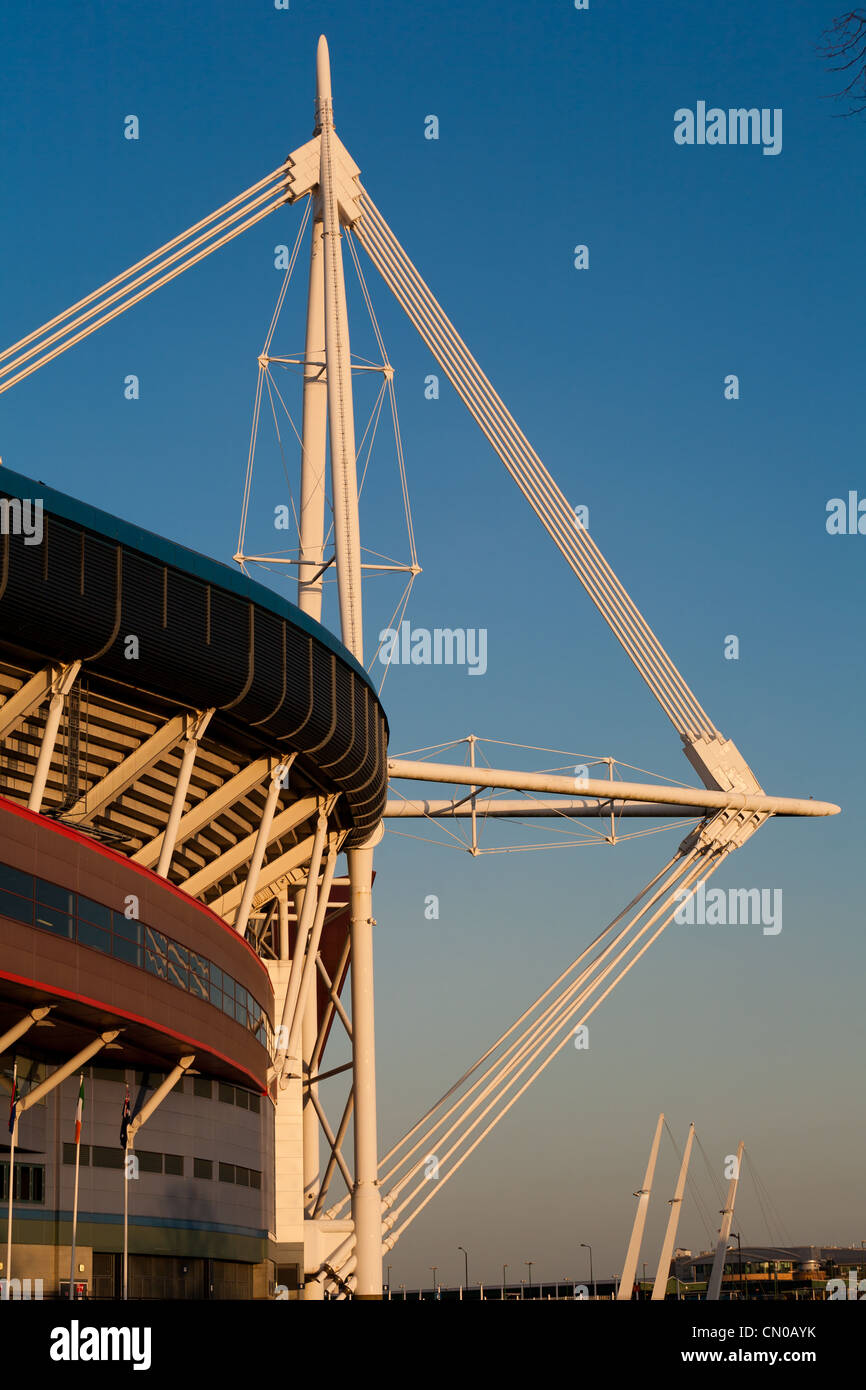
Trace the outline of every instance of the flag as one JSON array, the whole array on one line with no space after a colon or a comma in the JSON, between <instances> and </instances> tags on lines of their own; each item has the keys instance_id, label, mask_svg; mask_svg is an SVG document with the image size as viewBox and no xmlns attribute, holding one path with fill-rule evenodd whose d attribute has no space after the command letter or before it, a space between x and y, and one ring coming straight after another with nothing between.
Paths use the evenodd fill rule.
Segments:
<instances>
[{"instance_id":1,"label":"flag","mask_svg":"<svg viewBox=\"0 0 866 1390\"><path fill-rule=\"evenodd\" d=\"M15 1125L17 1104L18 1100L17 1079L17 1062L13 1064L13 1076L9 1120L9 1133L13 1134Z\"/></svg>"},{"instance_id":2,"label":"flag","mask_svg":"<svg viewBox=\"0 0 866 1390\"><path fill-rule=\"evenodd\" d=\"M80 1080L80 1086L76 1110L75 1121L75 1136L74 1141L76 1145L80 1145L83 1111L85 1094L84 1091L84 1076L82 1072Z\"/></svg>"},{"instance_id":3,"label":"flag","mask_svg":"<svg viewBox=\"0 0 866 1390\"><path fill-rule=\"evenodd\" d=\"M120 1144L123 1149L127 1149L127 1141L128 1129L130 1122L130 1111L129 1090L127 1086L122 1112L120 1132Z\"/></svg>"}]
</instances>

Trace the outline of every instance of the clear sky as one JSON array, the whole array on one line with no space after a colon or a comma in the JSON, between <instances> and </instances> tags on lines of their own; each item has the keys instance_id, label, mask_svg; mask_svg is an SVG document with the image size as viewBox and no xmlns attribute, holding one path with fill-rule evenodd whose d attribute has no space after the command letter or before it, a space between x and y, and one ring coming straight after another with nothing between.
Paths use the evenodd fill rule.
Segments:
<instances>
[{"instance_id":1,"label":"clear sky","mask_svg":"<svg viewBox=\"0 0 866 1390\"><path fill-rule=\"evenodd\" d=\"M393 1283L460 1276L465 1244L474 1280L520 1275L531 1258L536 1279L587 1273L585 1241L600 1275L619 1271L656 1114L664 1109L680 1143L692 1118L716 1172L742 1136L794 1243L866 1240L863 1182L862 740L864 537L826 534L827 500L866 489L861 398L866 328L862 286L866 117L839 120L817 44L836 3L604 3L386 5L294 0L286 12L263 0L77 6L46 0L0 17L2 233L0 339L7 345L263 176L312 134L315 39L330 38L337 127L382 211L571 501L589 506L592 533L717 725L736 741L768 791L839 801L845 814L829 822L773 822L715 877L720 886L782 889L785 925L775 937L755 927L672 927L596 1016L588 1052L567 1050L421 1217L391 1257ZM421 575L407 615L414 626L487 629L488 672L474 679L459 667L396 667L383 688L396 753L468 734L609 755L674 779L694 781L675 734L448 385L426 401L423 380L436 366L371 267L366 273L396 376ZM300 212L286 208L0 399L0 453L7 465L228 562L235 551L257 359L280 284L273 248L294 242ZM671 831L621 846L481 857L390 835L377 858L377 1017L382 1147L403 1131L658 868L676 843ZM782 109L782 150L674 143L674 112L698 105ZM366 545L404 558L393 458L377 444L361 511ZM279 454L265 426L249 525L256 544L274 548L271 515L286 496ZM366 591L366 642L371 651L400 593L392 579L374 578ZM303 275L297 275L274 343L288 353L303 345ZM744 1244L770 1238L748 1178L737 1220ZM353 347L372 358L373 338L353 290ZM703 1248L707 1235L690 1200L678 1241ZM653 1268L667 1205L651 1211L645 1257ZM659 1170L659 1198L670 1196L676 1160L668 1143ZM440 896L440 921L424 920L426 895ZM140 400L124 400L124 377L139 376ZM724 377L738 375L740 399L724 400ZM139 116L140 139L123 139L127 115ZM589 246L589 269L574 269L575 245ZM358 385L358 418L369 408L369 380ZM739 636L739 660L724 659L726 636ZM439 116L439 140L424 139L427 116ZM525 766L567 761L525 753ZM288 580L259 575L292 596ZM704 1204L718 1209L703 1173Z\"/></svg>"}]
</instances>

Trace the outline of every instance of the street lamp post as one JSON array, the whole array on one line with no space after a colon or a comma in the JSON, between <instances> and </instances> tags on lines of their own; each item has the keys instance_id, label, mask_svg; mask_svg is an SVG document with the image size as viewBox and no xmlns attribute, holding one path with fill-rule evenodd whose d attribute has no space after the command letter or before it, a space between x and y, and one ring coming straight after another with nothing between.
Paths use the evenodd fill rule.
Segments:
<instances>
[{"instance_id":1,"label":"street lamp post","mask_svg":"<svg viewBox=\"0 0 866 1390\"><path fill-rule=\"evenodd\" d=\"M465 1269L465 1287L468 1295L469 1284L468 1263L468 1253L463 1245L458 1245L457 1249L464 1253Z\"/></svg>"},{"instance_id":2,"label":"street lamp post","mask_svg":"<svg viewBox=\"0 0 866 1390\"><path fill-rule=\"evenodd\" d=\"M389 1263L386 1267L386 1284L388 1292L388 1302L391 1298L391 1269L392 1267Z\"/></svg>"},{"instance_id":3,"label":"street lamp post","mask_svg":"<svg viewBox=\"0 0 866 1390\"><path fill-rule=\"evenodd\" d=\"M502 1301L506 1300L505 1299L506 1280L506 1276L508 1265L503 1263L502 1272Z\"/></svg>"},{"instance_id":4,"label":"street lamp post","mask_svg":"<svg viewBox=\"0 0 866 1390\"><path fill-rule=\"evenodd\" d=\"M587 1248L589 1252L590 1270L590 1281L593 1293L593 1298L595 1298L596 1294L595 1284L593 1274L592 1251L591 1245L587 1243L581 1243L581 1248Z\"/></svg>"},{"instance_id":5,"label":"street lamp post","mask_svg":"<svg viewBox=\"0 0 866 1390\"><path fill-rule=\"evenodd\" d=\"M433 1288L434 1300L438 1299L437 1288L437 1280L438 1266L430 1266L433 1274Z\"/></svg>"},{"instance_id":6,"label":"street lamp post","mask_svg":"<svg viewBox=\"0 0 866 1390\"><path fill-rule=\"evenodd\" d=\"M523 1262L527 1265L529 1273L529 1280L528 1278L530 1298L532 1297L532 1268L534 1261L529 1261Z\"/></svg>"}]
</instances>

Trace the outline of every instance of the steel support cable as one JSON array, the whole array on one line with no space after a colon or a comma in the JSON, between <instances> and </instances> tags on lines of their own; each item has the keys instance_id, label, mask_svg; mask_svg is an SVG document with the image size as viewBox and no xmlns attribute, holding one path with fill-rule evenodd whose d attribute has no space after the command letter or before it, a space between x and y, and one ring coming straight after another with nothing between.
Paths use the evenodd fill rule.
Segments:
<instances>
[{"instance_id":1,"label":"steel support cable","mask_svg":"<svg viewBox=\"0 0 866 1390\"><path fill-rule=\"evenodd\" d=\"M465 1126L453 1145L439 1161L444 1162L467 1141L472 1132L491 1109L498 1105L535 1059L548 1045L564 1025L570 1029L575 1013L582 1008L664 912L673 892L689 886L692 880L701 873L701 864L694 864L686 874L675 879L659 909L636 931L641 914L632 920L622 934L631 936L613 960L581 988L581 981L575 982L555 1003L548 1012L550 1016L534 1026L520 1051L498 1070L494 1077L466 1110L437 1141L441 1146L460 1126ZM422 1159L389 1192L384 1200L390 1205L423 1164ZM466 1125L469 1115L494 1091L498 1092L471 1124ZM392 1213L395 1218L420 1189L423 1183ZM595 970L601 963L601 959L592 963L590 971ZM679 909L674 907L672 915Z\"/></svg>"},{"instance_id":2,"label":"steel support cable","mask_svg":"<svg viewBox=\"0 0 866 1390\"><path fill-rule=\"evenodd\" d=\"M522 464L512 467L507 456L508 445L502 431L490 426L490 416L485 414L484 407L478 400L478 392L482 390L484 380L478 372L478 379L483 384L475 387L474 398L472 386L465 375L461 375L459 367L452 359L449 373L468 407L495 449L506 464L542 521L585 586L599 609L614 631L669 716L681 732L684 725L689 728L699 720L694 713L685 713L685 708L681 703L679 716L675 715L674 708L660 691L658 682L653 680L648 671L637 659L638 651L647 652L648 644L645 636L638 636L638 645L631 648L625 634L625 630L619 629L612 613L606 610L602 601L592 590L592 569L586 575L581 568L583 562L574 544L575 534L580 534L585 541L591 540L586 533L577 529L577 523L573 512L557 488L555 496L548 487L547 508L538 491L538 476L555 488L549 476L540 464L544 474L537 476L533 483L518 477L522 467L525 476L527 455L524 451ZM662 653L671 671L676 672L673 666L619 583L593 543L588 550L589 559L593 559L593 550L598 561L596 568L601 570L609 588L614 585L615 591L612 597L622 607L624 598L639 622L655 643L657 653ZM397 284L390 280L385 268L376 258L372 246L366 247L410 317L448 371L447 350L443 349L441 339L437 341L435 330L430 328L428 319L426 335L422 324L414 316L409 306L401 295ZM557 531L550 518L555 513L557 505L568 522L565 531ZM487 382L488 397L493 397L502 406ZM513 464L515 451L512 437L511 446L511 459ZM416 309L423 320L423 309L419 309L416 301ZM528 443L523 439L524 449L529 450ZM671 683L669 674L666 678L670 691ZM603 586L598 590L604 598ZM516 437L522 438L515 427ZM660 671L657 663L655 673ZM634 619L631 624L634 630Z\"/></svg>"},{"instance_id":3,"label":"steel support cable","mask_svg":"<svg viewBox=\"0 0 866 1390\"><path fill-rule=\"evenodd\" d=\"M287 171L288 160L230 201L132 266L65 310L0 353L0 362L79 310L85 307L107 291L170 250L208 224L229 211L266 185L273 182Z\"/></svg>"},{"instance_id":4,"label":"steel support cable","mask_svg":"<svg viewBox=\"0 0 866 1390\"><path fill-rule=\"evenodd\" d=\"M645 646L630 642L629 627L634 631L634 624L627 613L623 622L619 622L618 606L623 606L613 594L613 612L606 608L603 584L594 592L592 572L587 572L580 557L571 546L569 539L546 521L544 503L534 498L532 485L520 481L521 489L534 508L601 613L619 639L638 670L678 730L691 729L697 724L696 719L676 707L649 664ZM459 377L452 371L452 378L469 409L496 451L516 478L516 473L509 461L509 447L495 432L484 418L484 408L473 397L472 387L465 384L461 390ZM441 362L445 357L440 347L438 351L435 336L431 334L426 339ZM569 512L569 531L574 531L576 523L573 513ZM387 282L388 276L384 268L380 267ZM392 285L399 300L398 287Z\"/></svg>"},{"instance_id":5,"label":"steel support cable","mask_svg":"<svg viewBox=\"0 0 866 1390\"><path fill-rule=\"evenodd\" d=\"M402 443L397 410L392 371L391 375L387 377L399 472L401 480L405 516L409 541L411 561L414 567L418 564L414 535L414 531ZM381 354L383 367L390 367L390 362L369 291L360 262L351 229L347 228L347 240L368 312Z\"/></svg>"},{"instance_id":6,"label":"steel support cable","mask_svg":"<svg viewBox=\"0 0 866 1390\"><path fill-rule=\"evenodd\" d=\"M547 1007L542 1013L532 1020L524 1031L494 1062L471 1087L460 1096L451 1108L437 1119L411 1149L382 1176L381 1182L387 1181L406 1163L418 1148L429 1144L438 1129L455 1111L467 1105L469 1098L490 1076L505 1075L537 1040L539 1035L573 998L579 990L596 987L597 981L590 986L587 982L599 968L607 955L619 945L624 937L632 933L640 920L655 904L661 896L669 892L673 886L681 880L688 863L697 854L695 849L688 857L680 860L673 873L634 915L630 916L624 927L584 969ZM461 1120L478 1104L477 1099L464 1113ZM395 1190L403 1186L409 1174L401 1179Z\"/></svg>"},{"instance_id":7,"label":"steel support cable","mask_svg":"<svg viewBox=\"0 0 866 1390\"><path fill-rule=\"evenodd\" d=\"M659 871L585 949L518 1018L427 1111L416 1123L381 1159L381 1166L395 1156L436 1112L497 1050L573 971L585 958L642 899L682 856L678 853ZM329 1210L329 1216L336 1215L339 1207ZM448 744L442 746L447 749L454 745Z\"/></svg>"},{"instance_id":8,"label":"steel support cable","mask_svg":"<svg viewBox=\"0 0 866 1390\"><path fill-rule=\"evenodd\" d=\"M266 368L260 359L267 357L288 286L292 277L298 253L311 211L311 200L308 198L290 259L277 300L258 365L258 376L242 505L238 544L238 554L243 557L246 530L259 423L263 377Z\"/></svg>"},{"instance_id":9,"label":"steel support cable","mask_svg":"<svg viewBox=\"0 0 866 1390\"><path fill-rule=\"evenodd\" d=\"M448 353L435 329L424 316L424 308L415 301L416 318L400 291L399 282L389 272L388 252L379 250L385 261L379 259L371 245L366 244L366 249L409 316L439 360L443 362L465 403L495 450L515 477L520 468L520 457L513 442L504 437L488 407L479 396L480 387L475 386L459 364L452 361L450 369L443 360ZM583 559L574 552L571 543L576 525L574 513L560 493L559 499L550 496L547 502L560 500L564 503L567 531L556 535L545 519L545 503L538 491L537 484L521 481L519 485L598 607L619 638L666 712L679 729L679 724L665 695L649 669L639 661L617 629L616 623L592 591L590 578L582 574ZM413 293L406 291L411 301Z\"/></svg>"},{"instance_id":10,"label":"steel support cable","mask_svg":"<svg viewBox=\"0 0 866 1390\"><path fill-rule=\"evenodd\" d=\"M373 220L371 226L376 227L385 246L384 256L390 259L392 269L403 266L404 281L414 286L422 306L426 305L434 319L437 312L444 336L450 332L451 348L463 356L465 369L474 374L480 390L485 391L499 413L499 417L520 447L525 468L535 469L535 477L548 485L549 497L561 504L568 521L568 534L572 539L575 531L573 512L523 435L434 298L417 271L376 209L370 204ZM620 589L624 599L629 603L655 645L659 656L668 664L671 674L681 689L692 698L695 713L701 710L698 703L611 571L609 576ZM600 565L609 568L587 534L583 532L582 537L595 552ZM358 233L363 245L363 221Z\"/></svg>"},{"instance_id":11,"label":"steel support cable","mask_svg":"<svg viewBox=\"0 0 866 1390\"><path fill-rule=\"evenodd\" d=\"M105 324L111 321L159 288L173 279L260 221L286 202L286 195L282 195L279 199L267 205L212 243L140 291L130 299L124 301L83 328L79 332L39 358L5 382L0 382L0 395L4 392L70 348ZM18 363L12 363L5 370L12 370ZM100 304L95 311L102 309ZM42 344L36 351L41 350Z\"/></svg>"},{"instance_id":12,"label":"steel support cable","mask_svg":"<svg viewBox=\"0 0 866 1390\"><path fill-rule=\"evenodd\" d=\"M437 358L450 330L451 359L442 363L460 391L485 433L499 453L508 438L522 465L514 469L507 459L503 459L528 497L535 490L534 508L575 569L610 625L617 631L616 621L592 592L593 579L580 573L584 563L575 546L578 536L587 554L585 561L587 567L593 562L637 623L644 648L652 653L659 671L682 703L678 708L688 710L688 731L695 725L707 732L715 730L710 721L584 529L577 526L573 512L501 402L377 211L364 194L365 211L355 233ZM474 371L475 391L488 397L488 414L481 419L465 396L470 393L467 372ZM539 499L538 487L544 487L554 515L568 523L565 535L556 535L550 516ZM633 660L636 654L624 633L616 633ZM665 709L683 732L668 703L653 689ZM490 427L491 411L498 422ZM414 276L414 293L407 277ZM440 353L448 359L447 350ZM438 321L439 331L432 324ZM461 349L465 365L460 360Z\"/></svg>"},{"instance_id":13,"label":"steel support cable","mask_svg":"<svg viewBox=\"0 0 866 1390\"><path fill-rule=\"evenodd\" d=\"M409 1152L403 1156L380 1181L384 1182L408 1162L414 1152L420 1147L427 1147L438 1129L457 1110L465 1106L464 1111L445 1133L434 1142L441 1145L460 1125L464 1125L469 1116L494 1088L498 1087L517 1064L526 1057L527 1052L537 1053L539 1047L544 1045L544 1037L539 1044L539 1034L543 1032L548 1039L555 1031L564 1014L572 1014L598 987L634 945L639 938L656 920L658 913L637 933L636 928L641 918L654 904L663 893L669 896L677 884L682 884L684 872L697 853L696 849L676 867L676 871L653 896L628 922L615 941L611 943L603 954L592 961L580 978L572 983L567 990L549 1006L542 1017L534 1020L525 1032L468 1091L463 1094L448 1111L435 1122ZM631 935L632 939L603 973L586 985L587 977L597 971L604 958L626 935ZM387 1195L390 1203L424 1163L423 1159L405 1174ZM471 1105L467 1105L470 1095L494 1072L498 1073ZM576 1001L573 996L582 986L584 990ZM456 1147L463 1143L468 1134L458 1139ZM528 1062L521 1068L521 1072L527 1068ZM411 1133L416 1132L422 1122ZM468 1132L476 1126L472 1124ZM336 1208L329 1214L335 1214ZM646 892L651 885L647 885Z\"/></svg>"},{"instance_id":14,"label":"steel support cable","mask_svg":"<svg viewBox=\"0 0 866 1390\"><path fill-rule=\"evenodd\" d=\"M86 312L79 315L16 357L0 370L0 377L5 376L12 372L57 341L63 338L75 328L124 298L133 290L164 270L216 235L265 202L276 192L276 183L250 202L236 209L220 222L153 266L107 297L99 297ZM63 351L98 326L94 324L86 333L77 335L59 350ZM40 359L38 366L57 355L55 353ZM143 296L137 296L124 306L129 307ZM286 200L284 195L274 206L278 206ZM15 384L12 380L5 385ZM101 292L97 290L96 295L101 296ZM147 292L156 287L154 284ZM20 374L15 380L21 380ZM195 264L194 260L187 264ZM37 330L37 334L41 334L41 330ZM103 318L100 322L108 321Z\"/></svg>"},{"instance_id":15,"label":"steel support cable","mask_svg":"<svg viewBox=\"0 0 866 1390\"><path fill-rule=\"evenodd\" d=\"M259 423L262 393L265 369L259 362L256 390L245 481L237 551L239 556L243 556L253 468ZM241 562L243 566L243 557Z\"/></svg>"},{"instance_id":16,"label":"steel support cable","mask_svg":"<svg viewBox=\"0 0 866 1390\"><path fill-rule=\"evenodd\" d=\"M460 1156L427 1196L386 1239L389 1249L432 1198L462 1165L470 1155L567 1044L572 1030L573 1015L567 1022L565 1035L473 1142L468 1150ZM601 995L580 1018L577 1027L588 1019L663 932L679 908L670 908L667 916ZM486 1115L500 1100L501 1095L492 1101L441 1161L445 1161L469 1136ZM717 851L707 867L705 877L709 877L724 857L724 851ZM423 1190L423 1182L404 1201L393 1215L405 1209L409 1202ZM640 932L642 936L666 910L664 904ZM515 1084L524 1070L531 1064L531 1060L525 1064L520 1073L509 1082L509 1087ZM701 864L694 867L694 875L701 872Z\"/></svg>"}]
</instances>

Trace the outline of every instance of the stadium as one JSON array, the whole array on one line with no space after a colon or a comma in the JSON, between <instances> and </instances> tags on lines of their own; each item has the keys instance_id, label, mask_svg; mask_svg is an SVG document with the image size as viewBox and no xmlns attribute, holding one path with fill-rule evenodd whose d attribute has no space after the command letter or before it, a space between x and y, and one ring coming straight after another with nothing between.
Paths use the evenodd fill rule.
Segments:
<instances>
[{"instance_id":1,"label":"stadium","mask_svg":"<svg viewBox=\"0 0 866 1390\"><path fill-rule=\"evenodd\" d=\"M74 1163L73 1124L82 1073L85 1080L75 1281L88 1296L119 1297L123 1287L123 1198L128 1190L128 1292L131 1297L266 1297L302 1284L304 1206L317 1196L304 1174L318 1173L318 1121L303 1118L301 1067L280 1091L274 1078L274 1019L281 1021L302 908L297 886L328 856L315 920L320 969L304 981L302 1036L319 1069L348 965L348 889L333 877L335 853L365 839L381 819L386 783L387 722L374 690L354 658L320 625L247 577L3 469L2 577L0 584L3 851L0 866L0 1030L7 1092L16 1070L19 1101L13 1173L12 1277L42 1279L45 1296L66 1291L70 1277ZM176 1073L176 1078L132 1143L135 1179L124 1183L124 1152L118 1138L127 1087L133 1121ZM19 523L29 503L41 517L40 545ZM3 1155L3 1201L9 1202L9 1142Z\"/></svg>"}]
</instances>

